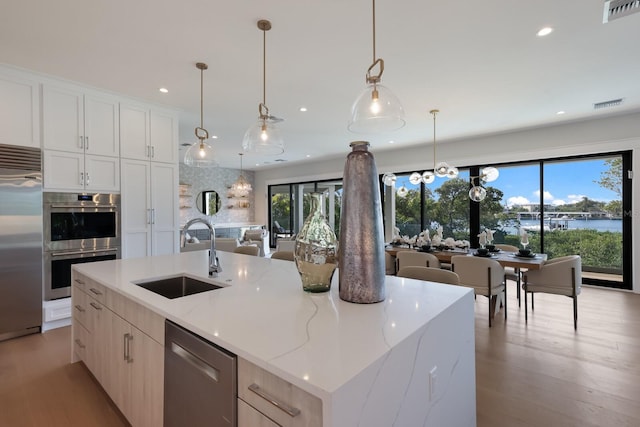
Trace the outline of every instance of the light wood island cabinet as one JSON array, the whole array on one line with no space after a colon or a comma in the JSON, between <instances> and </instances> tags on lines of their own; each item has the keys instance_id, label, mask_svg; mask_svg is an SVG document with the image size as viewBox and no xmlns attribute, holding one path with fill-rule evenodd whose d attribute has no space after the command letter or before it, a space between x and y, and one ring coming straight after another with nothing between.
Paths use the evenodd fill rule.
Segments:
<instances>
[{"instance_id":1,"label":"light wood island cabinet","mask_svg":"<svg viewBox=\"0 0 640 427\"><path fill-rule=\"evenodd\" d=\"M80 274L74 272L72 296L74 310L72 328L73 343L72 361L83 361L132 426L144 426L155 427L162 426L164 389L164 322L163 318Z\"/></svg>"}]
</instances>

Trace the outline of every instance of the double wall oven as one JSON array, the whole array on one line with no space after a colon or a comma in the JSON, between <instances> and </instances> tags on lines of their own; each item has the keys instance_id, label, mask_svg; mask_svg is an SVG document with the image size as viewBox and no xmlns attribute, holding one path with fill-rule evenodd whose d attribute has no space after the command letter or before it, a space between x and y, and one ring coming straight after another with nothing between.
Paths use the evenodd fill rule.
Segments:
<instances>
[{"instance_id":1,"label":"double wall oven","mask_svg":"<svg viewBox=\"0 0 640 427\"><path fill-rule=\"evenodd\" d=\"M71 266L74 264L117 259L121 257L120 238L120 194L85 194L44 192L43 197L44 231L44 251L43 256L44 268L44 299L52 300L71 296Z\"/></svg>"}]
</instances>

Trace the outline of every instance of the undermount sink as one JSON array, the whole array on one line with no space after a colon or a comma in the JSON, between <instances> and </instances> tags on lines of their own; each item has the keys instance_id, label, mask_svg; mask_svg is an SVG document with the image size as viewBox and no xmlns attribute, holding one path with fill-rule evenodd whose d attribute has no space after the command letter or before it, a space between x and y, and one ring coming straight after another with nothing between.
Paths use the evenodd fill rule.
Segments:
<instances>
[{"instance_id":1,"label":"undermount sink","mask_svg":"<svg viewBox=\"0 0 640 427\"><path fill-rule=\"evenodd\" d=\"M224 286L220 286L184 275L169 277L158 279L152 279L133 283L155 293L170 299L173 299L185 296L222 288Z\"/></svg>"}]
</instances>

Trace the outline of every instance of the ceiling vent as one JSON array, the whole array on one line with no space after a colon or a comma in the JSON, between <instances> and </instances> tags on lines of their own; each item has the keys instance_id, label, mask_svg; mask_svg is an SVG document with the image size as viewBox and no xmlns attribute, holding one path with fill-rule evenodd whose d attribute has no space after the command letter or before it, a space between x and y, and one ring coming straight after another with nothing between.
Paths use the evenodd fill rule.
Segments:
<instances>
[{"instance_id":1,"label":"ceiling vent","mask_svg":"<svg viewBox=\"0 0 640 427\"><path fill-rule=\"evenodd\" d=\"M623 103L623 98L618 98L620 99L616 99L597 103L593 104L595 110L606 108L614 107L619 105Z\"/></svg>"},{"instance_id":2,"label":"ceiling vent","mask_svg":"<svg viewBox=\"0 0 640 427\"><path fill-rule=\"evenodd\" d=\"M640 0L611 0L609 1L605 1L604 8L603 19L603 23L607 23L614 20L639 12L640 12Z\"/></svg>"}]
</instances>

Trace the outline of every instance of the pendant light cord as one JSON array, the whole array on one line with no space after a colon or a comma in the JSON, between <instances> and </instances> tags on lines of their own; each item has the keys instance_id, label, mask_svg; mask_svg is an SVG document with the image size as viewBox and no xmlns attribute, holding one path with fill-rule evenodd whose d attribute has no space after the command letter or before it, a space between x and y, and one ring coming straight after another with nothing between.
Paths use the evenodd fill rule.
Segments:
<instances>
[{"instance_id":1,"label":"pendant light cord","mask_svg":"<svg viewBox=\"0 0 640 427\"><path fill-rule=\"evenodd\" d=\"M266 108L266 30L263 29L263 104Z\"/></svg>"},{"instance_id":2,"label":"pendant light cord","mask_svg":"<svg viewBox=\"0 0 640 427\"><path fill-rule=\"evenodd\" d=\"M433 168L435 174L436 164L436 115L438 111L436 110L432 110L431 113L433 116L433 162L434 166Z\"/></svg>"},{"instance_id":3,"label":"pendant light cord","mask_svg":"<svg viewBox=\"0 0 640 427\"><path fill-rule=\"evenodd\" d=\"M372 0L372 26L373 38L372 36L373 42L373 58L372 63L376 63L376 15L375 0Z\"/></svg>"},{"instance_id":4,"label":"pendant light cord","mask_svg":"<svg viewBox=\"0 0 640 427\"><path fill-rule=\"evenodd\" d=\"M200 127L203 128L203 75L204 67L199 68L201 72L200 97Z\"/></svg>"}]
</instances>

